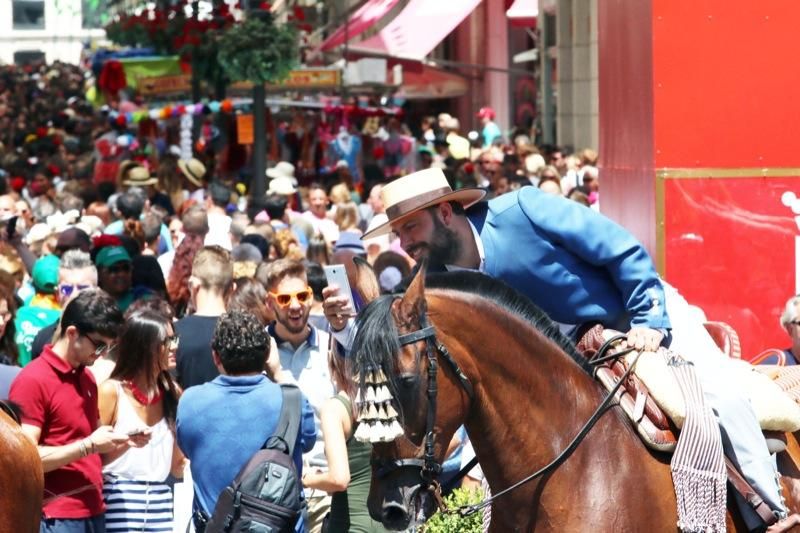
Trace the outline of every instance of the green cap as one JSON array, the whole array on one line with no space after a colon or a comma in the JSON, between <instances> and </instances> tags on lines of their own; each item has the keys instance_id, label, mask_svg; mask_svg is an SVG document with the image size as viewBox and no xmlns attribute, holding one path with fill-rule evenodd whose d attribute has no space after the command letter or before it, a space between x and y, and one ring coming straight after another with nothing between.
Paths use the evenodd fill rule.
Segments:
<instances>
[{"instance_id":1,"label":"green cap","mask_svg":"<svg viewBox=\"0 0 800 533\"><path fill-rule=\"evenodd\" d=\"M59 278L59 258L54 255L47 255L38 259L33 266L32 275L33 284L37 291L50 294L54 293L58 284Z\"/></svg>"},{"instance_id":2,"label":"green cap","mask_svg":"<svg viewBox=\"0 0 800 533\"><path fill-rule=\"evenodd\" d=\"M120 262L131 262L131 257L123 246L108 246L103 248L102 248L95 258L95 263L97 267L109 267Z\"/></svg>"}]
</instances>

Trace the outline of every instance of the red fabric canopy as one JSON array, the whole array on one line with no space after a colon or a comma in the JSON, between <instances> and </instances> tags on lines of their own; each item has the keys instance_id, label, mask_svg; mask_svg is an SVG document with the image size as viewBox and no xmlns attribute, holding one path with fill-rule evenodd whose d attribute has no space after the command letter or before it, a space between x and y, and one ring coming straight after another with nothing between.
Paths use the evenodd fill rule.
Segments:
<instances>
[{"instance_id":1,"label":"red fabric canopy","mask_svg":"<svg viewBox=\"0 0 800 533\"><path fill-rule=\"evenodd\" d=\"M427 55L472 12L481 0L410 0L401 13L376 35L362 42L354 43L351 47L355 53L372 54L417 60L421 60Z\"/></svg>"},{"instance_id":2,"label":"red fabric canopy","mask_svg":"<svg viewBox=\"0 0 800 533\"><path fill-rule=\"evenodd\" d=\"M512 24L516 26L524 26L529 27L535 25L538 15L538 0L515 0L513 4L506 12L506 14Z\"/></svg>"},{"instance_id":3,"label":"red fabric canopy","mask_svg":"<svg viewBox=\"0 0 800 533\"><path fill-rule=\"evenodd\" d=\"M347 24L340 27L329 36L319 47L319 51L328 51L361 34L368 28L372 26L387 14L400 0L367 0L358 10L349 17Z\"/></svg>"}]
</instances>

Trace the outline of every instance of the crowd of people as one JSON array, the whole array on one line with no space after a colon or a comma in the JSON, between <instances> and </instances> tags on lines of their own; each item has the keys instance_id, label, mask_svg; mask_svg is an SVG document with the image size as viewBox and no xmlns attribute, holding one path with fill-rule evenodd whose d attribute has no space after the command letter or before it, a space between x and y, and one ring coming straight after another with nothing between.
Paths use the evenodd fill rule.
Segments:
<instances>
[{"instance_id":1,"label":"crowd of people","mask_svg":"<svg viewBox=\"0 0 800 533\"><path fill-rule=\"evenodd\" d=\"M306 398L295 458L303 483L308 511L297 530L380 531L365 509L370 475L370 446L354 439L356 415L344 358L330 357L329 323L323 311L324 264L350 264L360 255L373 265L383 291L389 292L410 274L414 261L391 235L362 239L364 233L388 222L381 188L399 175L428 168L442 168L453 188L482 187L492 198L529 185L597 207L597 155L590 149L573 156L554 146L540 151L525 132L503 136L489 107L478 111L482 132L464 135L457 119L447 114L425 118L415 132L396 118L338 126L328 139L327 160L308 165L296 145L298 131L310 120L295 113L277 128L280 158L267 170L267 195L258 198L247 194L252 180L245 157L237 168L225 130L225 116L203 114L200 138L188 159L181 151L177 119L130 121L118 102L99 107L84 100L87 75L77 66L57 64L0 68L0 395L22 406L24 431L39 445L46 477L42 531L171 531L180 519L172 487L185 476L192 478L192 521L198 525L213 512L218 494L274 430L280 406L279 382L297 383ZM453 440L448 470L457 471L467 439L463 431Z\"/></svg>"},{"instance_id":2,"label":"crowd of people","mask_svg":"<svg viewBox=\"0 0 800 533\"><path fill-rule=\"evenodd\" d=\"M302 479L307 509L297 531L383 531L367 512L370 444L353 439L357 423L352 388L347 379L347 358L331 354L334 338L347 347L348 314L327 286L323 265L351 264L355 256L371 263L383 292L391 292L409 277L416 260L431 254L445 265L464 264L487 273L483 249L458 248L458 239L470 238L476 230L451 203L440 203L444 241L419 237L425 225L401 224L396 212L387 211L393 179L415 171L441 169L442 189L475 189L496 203L505 195L520 199L522 188L540 189L528 200L548 211L547 193L575 200L556 202L555 212L595 223L599 206L597 152L587 148L574 155L557 146L535 147L530 131L501 132L491 108L477 110L481 131L466 134L454 116L425 117L415 130L392 117L380 125L349 123L332 136L327 151L335 160L309 165L290 141L300 120L296 114L274 131L284 149L263 178L250 175L245 157L239 167L231 165L229 138L213 131L225 120L208 113L200 118L208 142L198 142L191 157L182 157L175 120L130 122L114 106L94 107L84 100L84 73L77 66L0 66L0 396L21 405L23 430L38 444L46 477L41 531L171 531L182 527L173 490L176 480L192 476L192 522L199 531L214 510L219 494L276 429L281 402L280 383L296 383L305 397L293 460ZM457 472L470 448L463 429L452 440L444 474ZM247 194L254 179L267 179L267 194L261 198ZM646 316L649 301L642 292L639 313ZM570 316L563 322L575 324L587 317ZM783 323L797 330L796 315ZM652 328L669 329L666 317ZM545 309L560 322L558 310ZM640 343L661 342L645 336Z\"/></svg>"}]
</instances>

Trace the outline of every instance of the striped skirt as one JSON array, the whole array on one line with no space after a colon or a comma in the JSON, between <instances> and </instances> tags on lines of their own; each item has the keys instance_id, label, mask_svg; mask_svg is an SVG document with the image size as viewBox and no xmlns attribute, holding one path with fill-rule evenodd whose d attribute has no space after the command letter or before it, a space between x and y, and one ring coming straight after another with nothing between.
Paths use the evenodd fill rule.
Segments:
<instances>
[{"instance_id":1,"label":"striped skirt","mask_svg":"<svg viewBox=\"0 0 800 533\"><path fill-rule=\"evenodd\" d=\"M171 532L173 528L173 494L170 486L162 482L151 482L131 480L105 475L103 492L106 505L105 521L107 533L122 532Z\"/></svg>"}]
</instances>

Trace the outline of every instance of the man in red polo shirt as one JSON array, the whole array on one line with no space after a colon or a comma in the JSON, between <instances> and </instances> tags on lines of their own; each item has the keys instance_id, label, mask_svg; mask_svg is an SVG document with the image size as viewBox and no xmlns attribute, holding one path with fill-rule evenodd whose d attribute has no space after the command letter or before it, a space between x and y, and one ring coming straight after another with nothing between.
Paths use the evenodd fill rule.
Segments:
<instances>
[{"instance_id":1,"label":"man in red polo shirt","mask_svg":"<svg viewBox=\"0 0 800 533\"><path fill-rule=\"evenodd\" d=\"M105 531L100 453L106 453L131 445L142 445L125 435L115 434L110 426L98 427L97 385L91 373L84 368L113 348L123 317L113 298L99 288L81 292L69 303L63 313L54 344L45 346L41 356L25 367L12 384L9 398L22 407L22 429L38 446L45 474L43 517L39 532L97 533Z\"/></svg>"}]
</instances>

